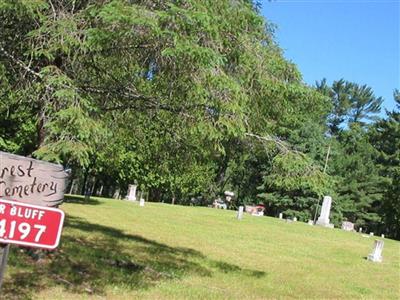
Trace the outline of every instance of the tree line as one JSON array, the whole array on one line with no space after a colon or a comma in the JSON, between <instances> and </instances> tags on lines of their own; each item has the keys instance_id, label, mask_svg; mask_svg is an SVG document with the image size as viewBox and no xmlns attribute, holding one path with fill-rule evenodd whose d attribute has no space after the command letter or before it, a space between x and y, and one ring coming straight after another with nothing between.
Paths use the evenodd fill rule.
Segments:
<instances>
[{"instance_id":1,"label":"tree line","mask_svg":"<svg viewBox=\"0 0 400 300\"><path fill-rule=\"evenodd\" d=\"M324 79L311 86L305 84L296 65L285 58L274 37L274 27L261 16L257 3L244 0L181 0L177 1L157 0L83 0L21 1L1 0L0 8L0 150L61 163L72 172L69 192L107 196L125 195L128 184L136 182L150 200L184 204L197 203L205 205L228 190L235 192L232 208L248 203L265 203L269 216L280 213L303 220L313 219L322 196L328 194L333 197L332 220L337 226L344 220L349 220L366 229L400 239L400 204L399 197L400 159L399 124L400 94L395 90L396 110L380 115L382 98L375 96L371 87L341 79L330 84Z\"/></svg>"}]
</instances>

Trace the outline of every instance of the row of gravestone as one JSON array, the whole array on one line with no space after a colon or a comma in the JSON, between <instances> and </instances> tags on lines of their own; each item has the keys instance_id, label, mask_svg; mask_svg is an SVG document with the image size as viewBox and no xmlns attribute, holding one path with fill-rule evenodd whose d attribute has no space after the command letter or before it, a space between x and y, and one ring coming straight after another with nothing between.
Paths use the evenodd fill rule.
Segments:
<instances>
[{"instance_id":1,"label":"row of gravestone","mask_svg":"<svg viewBox=\"0 0 400 300\"><path fill-rule=\"evenodd\" d=\"M330 219L329 219L332 202L332 198L330 196L326 196L323 198L323 202L320 215L315 225L331 228L335 226L330 223ZM368 256L368 260L376 262L382 262L382 252L384 244L383 240L376 240L374 245L373 252ZM137 201L136 193L137 189L137 185L128 185L128 193L126 197L127 201ZM354 231L354 224L350 222L346 221L342 223L342 229L348 231ZM237 214L237 219L241 220L243 218L244 208L243 206L239 206ZM144 206L144 199L140 196L140 206ZM314 223L311 219L307 224L314 225ZM283 219L283 215L284 214L280 213L278 218ZM294 217L291 221L296 222L298 218ZM359 232L362 232L362 228L359 228ZM373 232L369 234L373 237Z\"/></svg>"},{"instance_id":2,"label":"row of gravestone","mask_svg":"<svg viewBox=\"0 0 400 300\"><path fill-rule=\"evenodd\" d=\"M315 224L324 227L332 228L335 226L332 224L330 224L330 220L329 218L332 200L331 196L325 196L323 200L320 216ZM374 262L382 262L382 253L384 245L384 240L375 240L373 249L372 253L368 255L367 259ZM354 231L354 224L350 222L345 221L342 225L342 229L348 231ZM243 217L244 206L240 206L237 215L237 219L241 220ZM291 220L286 220L292 222L296 222L297 218L295 217ZM281 212L279 215L279 219L283 219L283 215ZM314 225L314 223L311 219L308 223L310 225ZM362 232L362 228L359 228L359 232ZM371 231L370 236L374 235ZM384 238L384 235L381 236Z\"/></svg>"},{"instance_id":3,"label":"row of gravestone","mask_svg":"<svg viewBox=\"0 0 400 300\"><path fill-rule=\"evenodd\" d=\"M137 185L133 184L129 184L131 185L128 185L128 190L127 195L125 198L126 200L131 201L136 201L137 199L137 195L136 197L137 191ZM233 196L234 198L234 193L229 191L225 191L224 194L227 202L229 203L232 199ZM139 203L144 203L144 199L141 198L143 197L139 197L141 202ZM222 202L226 210L227 206L226 204ZM217 200L214 201L214 202L215 203Z\"/></svg>"}]
</instances>

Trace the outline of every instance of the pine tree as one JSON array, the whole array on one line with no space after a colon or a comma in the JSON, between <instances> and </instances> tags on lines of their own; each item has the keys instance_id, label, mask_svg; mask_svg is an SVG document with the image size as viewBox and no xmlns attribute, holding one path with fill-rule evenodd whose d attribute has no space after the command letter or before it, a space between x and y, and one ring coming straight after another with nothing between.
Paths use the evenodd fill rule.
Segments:
<instances>
[{"instance_id":1,"label":"pine tree","mask_svg":"<svg viewBox=\"0 0 400 300\"><path fill-rule=\"evenodd\" d=\"M380 167L381 173L387 179L384 186L386 190L383 198L383 202L381 212L383 216L382 225L383 230L387 235L400 240L400 92L396 89L394 92L394 99L398 107L393 112L387 112L387 118L376 123L374 127L374 130L371 135L371 141L378 150L379 154L377 161Z\"/></svg>"}]
</instances>

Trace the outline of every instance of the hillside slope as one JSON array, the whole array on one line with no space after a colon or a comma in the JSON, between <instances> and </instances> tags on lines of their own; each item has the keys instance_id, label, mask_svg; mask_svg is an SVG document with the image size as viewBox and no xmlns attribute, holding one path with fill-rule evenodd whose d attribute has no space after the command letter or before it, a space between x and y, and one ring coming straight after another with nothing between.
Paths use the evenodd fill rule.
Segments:
<instances>
[{"instance_id":1,"label":"hillside slope","mask_svg":"<svg viewBox=\"0 0 400 300\"><path fill-rule=\"evenodd\" d=\"M34 259L35 255L12 246L7 274L2 293L6 298L73 299L125 299L140 298L157 299L180 298L222 299L277 298L364 298L395 299L400 297L400 242L385 239L383 263L373 263L364 259L372 250L374 238L364 237L359 234L317 227L298 222L290 223L274 218L244 216L243 220L236 220L234 211L226 211L200 207L187 207L153 203L146 203L146 207L139 207L137 203L115 200L95 198L86 204L77 198L61 206L67 216L60 249L47 255L37 263Z\"/></svg>"}]
</instances>

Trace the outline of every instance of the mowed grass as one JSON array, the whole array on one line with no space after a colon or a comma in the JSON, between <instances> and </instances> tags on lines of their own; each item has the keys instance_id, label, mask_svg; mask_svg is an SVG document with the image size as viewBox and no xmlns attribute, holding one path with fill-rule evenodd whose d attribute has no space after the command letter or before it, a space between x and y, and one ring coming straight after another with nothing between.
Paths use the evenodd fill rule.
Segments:
<instances>
[{"instance_id":1,"label":"mowed grass","mask_svg":"<svg viewBox=\"0 0 400 300\"><path fill-rule=\"evenodd\" d=\"M292 223L269 217L253 217L245 214L242 220L236 220L236 212L199 207L188 207L147 202L145 207L139 207L138 203L107 199L93 198L86 204L82 199L75 198L60 206L67 214L60 247L55 251L43 254L41 260L37 260L37 254L12 246L7 273L2 292L2 298L35 299L212 299L321 298L350 299L359 298L400 299L400 242L385 239L383 263L373 263L365 259L372 249L375 237L364 237L360 234L312 226L300 222Z\"/></svg>"}]
</instances>

